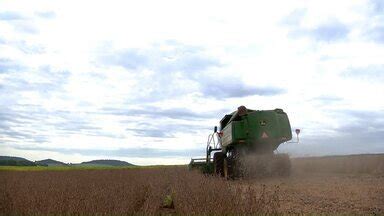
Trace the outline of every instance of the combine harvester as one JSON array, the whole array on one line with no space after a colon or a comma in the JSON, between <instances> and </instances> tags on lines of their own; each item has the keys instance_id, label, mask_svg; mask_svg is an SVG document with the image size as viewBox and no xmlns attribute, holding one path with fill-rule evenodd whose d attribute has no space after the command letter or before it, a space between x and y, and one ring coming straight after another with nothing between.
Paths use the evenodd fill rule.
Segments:
<instances>
[{"instance_id":1,"label":"combine harvester","mask_svg":"<svg viewBox=\"0 0 384 216\"><path fill-rule=\"evenodd\" d=\"M208 136L206 151L206 158L191 159L189 166L190 169L198 168L205 173L213 173L229 179L241 177L258 176L268 176L272 175L285 176L289 176L291 165L288 154L278 154L274 153L281 143L285 143L292 139L292 135L290 123L287 115L282 109L268 110L254 110L248 109L244 106L240 106L238 110L224 116L220 122L220 132L215 125L214 132ZM298 143L300 130L296 128L297 141L292 143ZM212 158L211 153L214 153Z\"/></svg>"}]
</instances>

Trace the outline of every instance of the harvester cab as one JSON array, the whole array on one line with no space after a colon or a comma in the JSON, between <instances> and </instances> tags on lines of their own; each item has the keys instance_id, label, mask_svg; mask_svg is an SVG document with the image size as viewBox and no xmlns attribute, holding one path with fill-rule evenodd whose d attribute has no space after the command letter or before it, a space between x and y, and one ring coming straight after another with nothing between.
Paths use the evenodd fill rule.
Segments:
<instances>
[{"instance_id":1,"label":"harvester cab","mask_svg":"<svg viewBox=\"0 0 384 216\"><path fill-rule=\"evenodd\" d=\"M254 110L248 109L244 106L240 106L237 110L224 116L220 122L220 130L215 126L213 133L208 136L206 148L206 154L205 158L201 158L191 159L189 166L190 169L199 168L205 173L214 173L227 178L240 177L249 172L256 173L274 172L273 169L278 168L281 175L287 175L290 170L290 161L288 155L284 154L275 154L274 152L280 144L288 142L292 139L292 135L290 123L287 115L282 109L266 110ZM299 137L300 129L295 129L297 141L289 143L299 143ZM264 164L260 171L260 164L249 162L252 161L260 161ZM256 171L251 169L259 166Z\"/></svg>"},{"instance_id":2,"label":"harvester cab","mask_svg":"<svg viewBox=\"0 0 384 216\"><path fill-rule=\"evenodd\" d=\"M189 165L189 169L193 169L197 168L201 169L204 173L213 173L213 159L211 155L213 151L214 152L222 151L221 142L221 140L222 132L218 132L218 130L217 126L214 127L214 131L213 133L208 135L206 149L206 154L205 158L192 158L190 163Z\"/></svg>"}]
</instances>

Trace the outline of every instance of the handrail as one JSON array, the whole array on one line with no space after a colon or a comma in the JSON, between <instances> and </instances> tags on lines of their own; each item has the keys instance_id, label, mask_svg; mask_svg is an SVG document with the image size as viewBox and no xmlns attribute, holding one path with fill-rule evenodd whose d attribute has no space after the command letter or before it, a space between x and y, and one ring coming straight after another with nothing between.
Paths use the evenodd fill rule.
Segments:
<instances>
[{"instance_id":1,"label":"handrail","mask_svg":"<svg viewBox=\"0 0 384 216\"><path fill-rule=\"evenodd\" d=\"M213 133L208 135L206 151L206 161L207 163L211 162L211 152L213 151L217 151L221 150L221 139L218 133L216 132ZM216 134L216 138L215 140L215 136Z\"/></svg>"}]
</instances>

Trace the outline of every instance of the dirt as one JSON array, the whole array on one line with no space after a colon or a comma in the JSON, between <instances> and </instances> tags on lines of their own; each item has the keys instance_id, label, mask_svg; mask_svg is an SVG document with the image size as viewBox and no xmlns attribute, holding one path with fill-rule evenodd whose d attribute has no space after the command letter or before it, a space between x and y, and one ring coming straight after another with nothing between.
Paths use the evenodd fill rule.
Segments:
<instances>
[{"instance_id":1,"label":"dirt","mask_svg":"<svg viewBox=\"0 0 384 216\"><path fill-rule=\"evenodd\" d=\"M99 215L129 215L136 214L145 215L174 214L183 215L192 214L197 215L206 214L210 215L237 214L256 214L260 213L273 214L333 214L384 215L384 174L383 170L384 158L383 155L358 160L363 157L331 158L322 158L293 160L293 170L290 177L278 177L242 179L228 181L216 176L207 176L195 171L190 171L185 167L177 167L142 169L90 170L48 171L0 171L0 215Z\"/></svg>"},{"instance_id":2,"label":"dirt","mask_svg":"<svg viewBox=\"0 0 384 216\"><path fill-rule=\"evenodd\" d=\"M252 180L241 180L234 183L243 186L253 185L255 187L259 187L264 184L270 190L278 190L279 198L279 203L278 212L283 213L343 213L366 214L384 214L384 176L376 175L355 175L327 173L319 174L294 174L288 178L275 178Z\"/></svg>"}]
</instances>

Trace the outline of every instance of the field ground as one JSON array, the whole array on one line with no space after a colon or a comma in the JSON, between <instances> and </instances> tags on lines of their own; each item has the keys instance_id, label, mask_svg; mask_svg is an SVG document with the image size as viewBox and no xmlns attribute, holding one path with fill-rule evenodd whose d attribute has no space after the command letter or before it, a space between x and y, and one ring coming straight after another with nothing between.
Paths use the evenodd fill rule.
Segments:
<instances>
[{"instance_id":1,"label":"field ground","mask_svg":"<svg viewBox=\"0 0 384 216\"><path fill-rule=\"evenodd\" d=\"M293 171L291 177L281 178L246 179L233 181L226 181L217 177L205 176L195 171L191 172L184 167L157 167L150 169L95 169L69 170L61 172L46 170L41 172L0 170L0 212L5 215L36 215L59 214L71 215L86 214L124 215L131 214L177 214L181 215L190 214L252 214L256 213L279 214L354 214L367 215L384 214L384 155L358 155L354 156L309 158L292 159Z\"/></svg>"},{"instance_id":2,"label":"field ground","mask_svg":"<svg viewBox=\"0 0 384 216\"><path fill-rule=\"evenodd\" d=\"M268 179L256 181L244 181L238 183L246 186L251 184L255 187L260 184L264 184L268 189L278 188L279 200L278 212L283 213L325 213L329 214L334 213L373 214L384 214L384 176L357 175L335 174L310 174L308 175L294 175L286 179Z\"/></svg>"},{"instance_id":3,"label":"field ground","mask_svg":"<svg viewBox=\"0 0 384 216\"><path fill-rule=\"evenodd\" d=\"M185 165L176 165L170 166L166 165L162 165L140 166L104 166L86 165L82 166L78 165L74 166L0 166L0 171L63 171L84 170L105 170L126 169L155 169L160 168L181 167L185 167Z\"/></svg>"}]
</instances>

